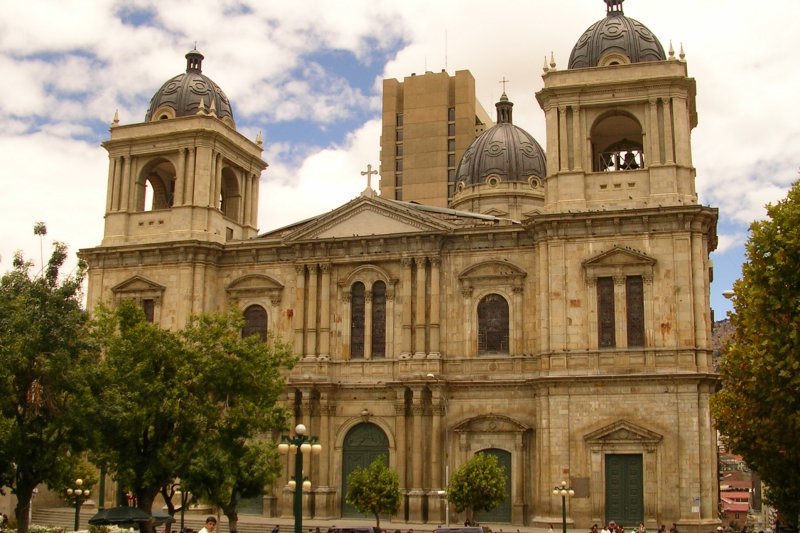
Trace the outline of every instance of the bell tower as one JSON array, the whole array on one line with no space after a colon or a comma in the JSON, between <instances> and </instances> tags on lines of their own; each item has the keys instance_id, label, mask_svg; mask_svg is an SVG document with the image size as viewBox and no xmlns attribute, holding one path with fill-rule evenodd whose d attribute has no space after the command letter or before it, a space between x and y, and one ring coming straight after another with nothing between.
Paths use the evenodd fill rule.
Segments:
<instances>
[{"instance_id":1,"label":"bell tower","mask_svg":"<svg viewBox=\"0 0 800 533\"><path fill-rule=\"evenodd\" d=\"M589 27L580 38L572 51L567 70L557 70L554 60L544 66L544 88L535 95L546 116L548 173L545 212L624 209L697 204L690 140L691 130L697 125L695 79L688 77L683 51L676 57L671 45L668 57L657 38L641 23L624 15L621 0L606 0L607 16Z\"/></svg>"},{"instance_id":2,"label":"bell tower","mask_svg":"<svg viewBox=\"0 0 800 533\"><path fill-rule=\"evenodd\" d=\"M112 246L186 240L217 243L254 238L257 233L259 175L268 165L261 159L262 147L260 136L254 143L236 131L231 105L222 90L202 72L203 55L196 49L186 54L187 70L167 81L152 98L144 123L121 125L116 115L111 126L111 138L102 144L109 154L109 165L103 246Z\"/></svg>"}]
</instances>

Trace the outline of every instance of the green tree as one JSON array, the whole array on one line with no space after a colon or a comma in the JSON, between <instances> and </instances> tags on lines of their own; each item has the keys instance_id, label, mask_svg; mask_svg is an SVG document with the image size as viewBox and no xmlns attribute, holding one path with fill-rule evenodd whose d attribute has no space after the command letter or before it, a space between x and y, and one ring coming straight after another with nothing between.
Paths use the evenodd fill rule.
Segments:
<instances>
[{"instance_id":1,"label":"green tree","mask_svg":"<svg viewBox=\"0 0 800 533\"><path fill-rule=\"evenodd\" d=\"M397 512L400 504L401 495L399 487L399 478L396 472L387 467L385 456L381 455L374 460L368 467L359 467L355 469L348 475L347 482L346 501L363 514L371 513L375 516L377 530L380 530L380 513L386 513L393 514Z\"/></svg>"},{"instance_id":2,"label":"green tree","mask_svg":"<svg viewBox=\"0 0 800 533\"><path fill-rule=\"evenodd\" d=\"M27 533L30 504L34 488L42 482L58 491L74 480L80 469L80 452L86 444L81 431L77 430L82 409L92 399L87 393L86 368L90 368L95 360L83 334L87 318L81 304L81 286L84 276L82 263L74 275L60 278L60 271L67 256L67 246L55 242L53 253L40 275L31 278L32 263L24 260L20 254L15 254L12 270L0 277L0 486L7 486L17 497L15 515L20 533Z\"/></svg>"},{"instance_id":3,"label":"green tree","mask_svg":"<svg viewBox=\"0 0 800 533\"><path fill-rule=\"evenodd\" d=\"M92 458L95 463L105 466L122 485L136 496L138 507L150 513L156 494L177 479L189 475L192 465L208 458L211 462L229 452L224 447L252 437L261 431L284 424L285 414L274 405L284 385L280 370L292 365L293 359L285 347L274 348L253 338L242 339L240 312L193 317L184 329L176 332L165 330L146 321L143 312L131 302L124 302L114 310L98 307L93 325L93 336L105 355L94 376L94 388L97 401L92 420L95 428ZM198 482L197 491L204 490Z\"/></svg>"},{"instance_id":4,"label":"green tree","mask_svg":"<svg viewBox=\"0 0 800 533\"><path fill-rule=\"evenodd\" d=\"M214 427L207 432L187 473L182 476L182 481L188 490L207 502L220 507L228 519L230 532L238 531L238 505L240 499L261 495L265 486L274 482L280 470L280 463L274 441L260 438L268 432L287 428L287 411L278 405L285 383L282 372L293 365L295 360L288 345L273 339L266 344L257 335L242 339L243 316L235 309L224 315L203 315L192 319L181 334L187 348L201 354L202 360L210 362L208 373L214 378L209 387L209 394L215 398L220 414Z\"/></svg>"},{"instance_id":5,"label":"green tree","mask_svg":"<svg viewBox=\"0 0 800 533\"><path fill-rule=\"evenodd\" d=\"M473 521L475 511L491 511L505 500L506 471L494 455L479 452L459 467L452 477L448 486L448 499L454 506L457 512L466 512L468 520Z\"/></svg>"},{"instance_id":6,"label":"green tree","mask_svg":"<svg viewBox=\"0 0 800 533\"><path fill-rule=\"evenodd\" d=\"M725 444L733 452L741 455L751 468L757 471L768 485L766 498L796 526L800 501L800 448L797 444L797 435L800 431L800 267L800 185L795 183L784 200L767 207L768 219L752 223L746 249L746 261L742 267L742 277L734 285L733 312L730 316L735 330L732 340L722 349L721 372L723 388L712 400L712 412Z\"/></svg>"}]
</instances>

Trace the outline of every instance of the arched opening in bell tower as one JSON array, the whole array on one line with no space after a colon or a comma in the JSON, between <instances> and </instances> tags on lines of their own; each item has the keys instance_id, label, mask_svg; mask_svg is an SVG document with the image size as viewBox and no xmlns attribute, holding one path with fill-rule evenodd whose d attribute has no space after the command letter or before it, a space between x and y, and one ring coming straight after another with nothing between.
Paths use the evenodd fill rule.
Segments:
<instances>
[{"instance_id":1,"label":"arched opening in bell tower","mask_svg":"<svg viewBox=\"0 0 800 533\"><path fill-rule=\"evenodd\" d=\"M222 179L220 191L219 207L224 216L232 220L239 221L239 208L241 196L238 179L233 169L226 167L222 171Z\"/></svg>"},{"instance_id":2,"label":"arched opening in bell tower","mask_svg":"<svg viewBox=\"0 0 800 533\"><path fill-rule=\"evenodd\" d=\"M616 111L600 118L591 129L591 139L593 155L593 172L610 172L636 170L644 168L645 164L643 144L644 135L641 123L633 116L624 112Z\"/></svg>"},{"instance_id":3,"label":"arched opening in bell tower","mask_svg":"<svg viewBox=\"0 0 800 533\"><path fill-rule=\"evenodd\" d=\"M171 208L173 204L176 178L175 168L171 162L165 159L158 159L148 163L143 169L137 182L136 211L151 211Z\"/></svg>"}]
</instances>

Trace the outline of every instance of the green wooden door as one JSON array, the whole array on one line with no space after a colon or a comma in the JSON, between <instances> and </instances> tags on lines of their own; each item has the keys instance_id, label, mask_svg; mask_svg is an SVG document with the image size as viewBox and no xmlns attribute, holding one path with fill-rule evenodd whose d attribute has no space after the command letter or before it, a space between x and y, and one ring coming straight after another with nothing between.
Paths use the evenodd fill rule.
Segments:
<instances>
[{"instance_id":1,"label":"green wooden door","mask_svg":"<svg viewBox=\"0 0 800 533\"><path fill-rule=\"evenodd\" d=\"M510 523L512 514L511 477L511 453L507 451L499 449L492 448L483 450L478 453L484 453L492 455L496 457L500 466L504 469L506 474L505 485L505 500L493 510L486 512L475 513L475 518L477 522L481 524L500 523Z\"/></svg>"},{"instance_id":2,"label":"green wooden door","mask_svg":"<svg viewBox=\"0 0 800 533\"><path fill-rule=\"evenodd\" d=\"M378 456L385 455L388 465L389 459L389 449L387 437L379 427L370 423L362 423L353 427L348 433L344 440L342 471L341 505L342 517L375 518L370 515L363 515L345 501L347 490L347 478L352 471L359 467L368 467Z\"/></svg>"},{"instance_id":3,"label":"green wooden door","mask_svg":"<svg viewBox=\"0 0 800 533\"><path fill-rule=\"evenodd\" d=\"M605 522L613 521L627 528L636 526L643 521L643 479L642 454L613 454L605 456L605 491L606 511Z\"/></svg>"}]
</instances>

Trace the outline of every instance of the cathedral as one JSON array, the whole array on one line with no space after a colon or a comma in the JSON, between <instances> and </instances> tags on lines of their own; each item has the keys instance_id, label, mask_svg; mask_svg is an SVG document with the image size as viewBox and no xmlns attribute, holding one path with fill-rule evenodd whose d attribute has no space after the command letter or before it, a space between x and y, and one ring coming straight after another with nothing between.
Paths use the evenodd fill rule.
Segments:
<instances>
[{"instance_id":1,"label":"cathedral","mask_svg":"<svg viewBox=\"0 0 800 533\"><path fill-rule=\"evenodd\" d=\"M327 213L264 234L257 231L259 182L266 169L262 139L250 140L237 131L233 108L222 90L202 71L203 56L195 49L187 54L186 71L167 81L154 95L142 123L121 124L115 119L104 147L109 157L103 241L79 253L89 266L88 305L132 299L141 305L148 319L166 328L181 328L192 314L238 307L245 318L245 333L290 341L300 362L287 375L285 406L323 446L306 464L303 512L308 518L345 520L360 515L344 501L347 474L382 454L399 476L404 501L394 520L432 524L464 520L446 502L447 479L474 453L492 453L506 470L506 499L496 510L477 514L480 523L546 527L561 522L562 497L552 492L563 480L574 493L566 498L568 524L581 529L613 520L626 526L675 523L684 531L708 531L718 524L717 442L708 407L719 380L711 364L710 253L716 246L717 210L698 204L690 136L697 123L695 80L689 76L683 52L668 51L643 24L623 14L622 0L606 0L605 15L578 37L565 69L546 62L537 99L546 120L546 138L538 141L513 121L513 104L504 91L493 119L474 100L474 81L468 71L432 73L385 81L380 191L368 186L359 196ZM281 479L246 511L266 516L293 516L289 464Z\"/></svg>"}]
</instances>

